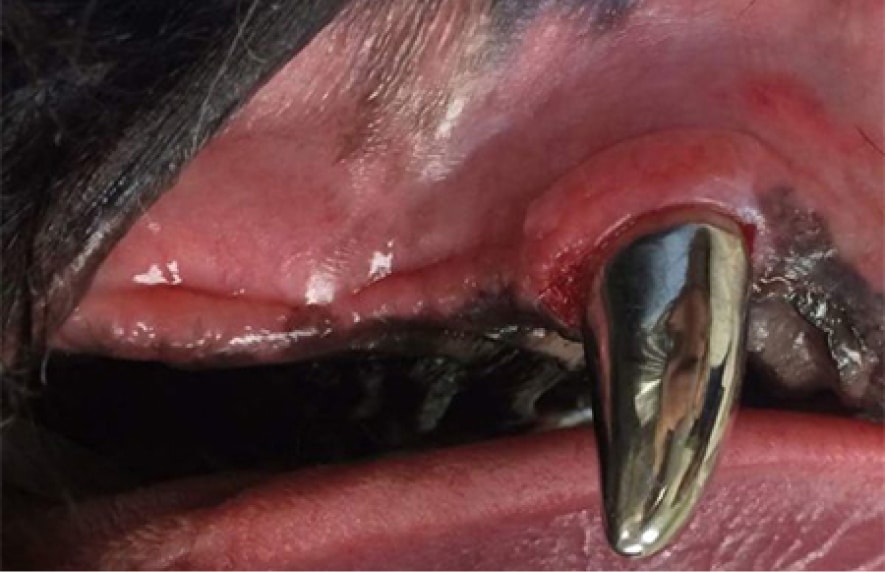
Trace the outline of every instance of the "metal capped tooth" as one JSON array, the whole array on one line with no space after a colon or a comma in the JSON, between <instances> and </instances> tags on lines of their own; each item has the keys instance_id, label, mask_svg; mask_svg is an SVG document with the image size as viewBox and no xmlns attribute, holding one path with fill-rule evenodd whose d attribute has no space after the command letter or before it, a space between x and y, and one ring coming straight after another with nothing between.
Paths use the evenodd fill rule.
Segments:
<instances>
[{"instance_id":1,"label":"metal capped tooth","mask_svg":"<svg viewBox=\"0 0 885 572\"><path fill-rule=\"evenodd\" d=\"M705 223L686 223L643 235L619 250L592 283L585 318L585 347L588 365L597 369L598 382L594 390L593 412L599 452L606 533L612 548L623 556L649 556L664 547L687 522L712 471L739 393L745 352L745 333L750 267L746 244L739 230Z\"/></svg>"}]
</instances>

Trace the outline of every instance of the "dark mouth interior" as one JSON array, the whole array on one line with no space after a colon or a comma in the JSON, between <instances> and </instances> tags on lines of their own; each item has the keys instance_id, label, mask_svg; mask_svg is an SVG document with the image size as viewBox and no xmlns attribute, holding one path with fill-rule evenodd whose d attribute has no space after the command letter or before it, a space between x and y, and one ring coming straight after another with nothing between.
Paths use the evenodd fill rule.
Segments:
<instances>
[{"instance_id":1,"label":"dark mouth interior","mask_svg":"<svg viewBox=\"0 0 885 572\"><path fill-rule=\"evenodd\" d=\"M479 441L498 436L559 428L589 422L591 381L583 367L572 367L555 357L488 336L441 329L423 333L419 351L353 350L296 363L217 369L183 369L156 362L138 362L96 357L54 354L47 359L43 374L46 385L30 404L28 427L40 429L23 439L39 440L40 459L15 459L16 452L30 449L10 438L3 457L6 468L37 462L50 465L24 474L59 475L54 487L32 482L31 494L73 497L112 492L167 479L234 471L287 470L320 464L349 462L378 456ZM779 393L762 368L750 361L740 406L852 415L830 391L801 395Z\"/></svg>"}]
</instances>

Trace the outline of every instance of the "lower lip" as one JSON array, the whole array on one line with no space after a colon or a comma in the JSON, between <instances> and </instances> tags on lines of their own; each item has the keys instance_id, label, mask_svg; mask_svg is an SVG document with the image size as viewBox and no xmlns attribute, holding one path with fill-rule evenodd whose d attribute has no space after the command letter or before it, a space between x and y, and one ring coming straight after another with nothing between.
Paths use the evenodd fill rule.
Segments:
<instances>
[{"instance_id":1,"label":"lower lip","mask_svg":"<svg viewBox=\"0 0 885 572\"><path fill-rule=\"evenodd\" d=\"M614 555L606 545L601 526L595 449L590 430L583 428L506 439L341 467L322 467L268 479L215 477L165 485L115 498L86 502L73 514L45 516L5 535L22 560L48 567L61 563L83 567L244 569L625 569L638 564ZM885 436L880 425L852 420L778 412L745 411L740 414L718 470L691 524L669 549L641 563L644 568L683 569L881 568L885 563ZM16 537L26 528L33 537Z\"/></svg>"}]
</instances>

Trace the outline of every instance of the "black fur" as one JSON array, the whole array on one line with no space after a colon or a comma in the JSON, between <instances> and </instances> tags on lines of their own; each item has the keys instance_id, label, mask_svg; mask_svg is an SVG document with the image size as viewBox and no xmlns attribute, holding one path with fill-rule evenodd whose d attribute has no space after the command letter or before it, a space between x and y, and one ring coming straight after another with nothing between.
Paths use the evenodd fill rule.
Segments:
<instances>
[{"instance_id":1,"label":"black fur","mask_svg":"<svg viewBox=\"0 0 885 572\"><path fill-rule=\"evenodd\" d=\"M3 93L2 106L2 306L2 358L4 379L29 369L41 352L43 335L70 311L97 263L134 218L149 205L231 112L335 15L345 0L148 0L69 0L39 1L11 0L4 2L2 18Z\"/></svg>"}]
</instances>

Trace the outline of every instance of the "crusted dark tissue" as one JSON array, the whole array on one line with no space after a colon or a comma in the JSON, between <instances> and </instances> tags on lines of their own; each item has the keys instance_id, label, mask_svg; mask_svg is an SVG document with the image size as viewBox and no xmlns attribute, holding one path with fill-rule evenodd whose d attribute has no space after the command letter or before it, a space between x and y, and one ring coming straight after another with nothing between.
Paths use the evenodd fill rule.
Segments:
<instances>
[{"instance_id":1,"label":"crusted dark tissue","mask_svg":"<svg viewBox=\"0 0 885 572\"><path fill-rule=\"evenodd\" d=\"M789 371L775 363L768 363L769 369L779 369L787 375L799 375L812 370L817 372L815 383L828 383L846 406L859 409L866 415L879 419L885 418L885 383L882 360L885 347L885 295L873 291L857 271L840 258L825 220L822 216L803 207L791 189L776 189L763 197L762 209L775 234L776 259L756 282L753 294L753 307L779 308L777 312L757 312L758 321L797 320L791 328L796 334L794 339L777 341L791 344L782 354L784 359L799 360L804 351L808 357L803 364L796 363ZM764 340L752 339L763 330L751 325L751 357L762 360ZM821 362L819 352L809 348L822 345L813 339L815 335L826 344L830 365ZM810 331L803 323L812 325L816 331Z\"/></svg>"}]
</instances>

